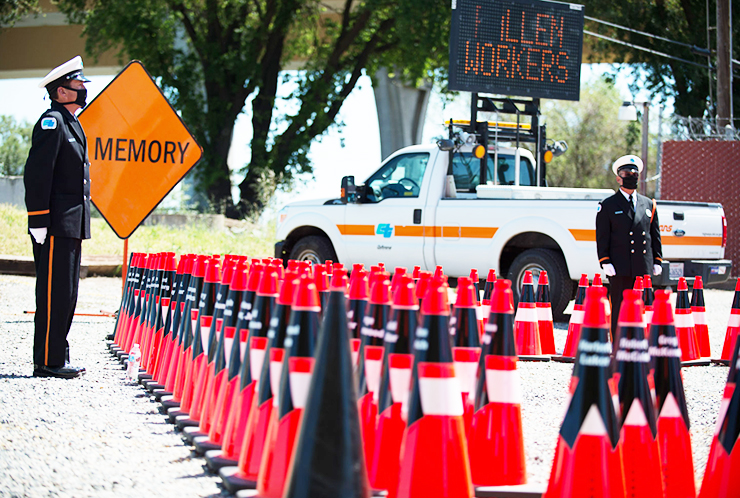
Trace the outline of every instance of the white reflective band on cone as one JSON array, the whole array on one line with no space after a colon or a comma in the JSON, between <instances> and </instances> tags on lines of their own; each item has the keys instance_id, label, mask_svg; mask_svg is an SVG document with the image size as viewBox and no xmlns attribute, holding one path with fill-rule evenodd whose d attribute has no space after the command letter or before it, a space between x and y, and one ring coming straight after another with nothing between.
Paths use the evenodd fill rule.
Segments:
<instances>
[{"instance_id":1,"label":"white reflective band on cone","mask_svg":"<svg viewBox=\"0 0 740 498\"><path fill-rule=\"evenodd\" d=\"M265 348L260 348L250 347L250 370L253 381L259 382L261 374L262 366L264 361L265 355Z\"/></svg>"},{"instance_id":2,"label":"white reflective band on cone","mask_svg":"<svg viewBox=\"0 0 740 498\"><path fill-rule=\"evenodd\" d=\"M515 322L538 322L538 314L536 308L523 307L522 304L524 303L520 303L515 316Z\"/></svg>"},{"instance_id":3,"label":"white reflective band on cone","mask_svg":"<svg viewBox=\"0 0 740 498\"><path fill-rule=\"evenodd\" d=\"M306 404L312 373L308 372L289 372L289 379L291 391L291 396L294 408L297 409L303 409Z\"/></svg>"},{"instance_id":4,"label":"white reflective band on cone","mask_svg":"<svg viewBox=\"0 0 740 498\"><path fill-rule=\"evenodd\" d=\"M389 368L389 379L392 399L394 403L406 403L409 395L412 372L412 368Z\"/></svg>"},{"instance_id":5,"label":"white reflective band on cone","mask_svg":"<svg viewBox=\"0 0 740 498\"><path fill-rule=\"evenodd\" d=\"M676 328L694 328L694 322L692 314L679 314L677 312L674 316L674 324Z\"/></svg>"},{"instance_id":6,"label":"white reflective band on cone","mask_svg":"<svg viewBox=\"0 0 740 498\"><path fill-rule=\"evenodd\" d=\"M424 415L462 416L464 412L462 402L462 395L458 379L454 377L419 377L419 384L421 404Z\"/></svg>"},{"instance_id":7,"label":"white reflective band on cone","mask_svg":"<svg viewBox=\"0 0 740 498\"><path fill-rule=\"evenodd\" d=\"M547 321L552 322L553 320L552 310L550 306L545 307L537 307L537 316L539 321Z\"/></svg>"},{"instance_id":8,"label":"white reflective band on cone","mask_svg":"<svg viewBox=\"0 0 740 498\"><path fill-rule=\"evenodd\" d=\"M486 385L488 394L489 402L516 404L521 404L522 396L520 378L517 370L508 370L486 369Z\"/></svg>"},{"instance_id":9,"label":"white reflective band on cone","mask_svg":"<svg viewBox=\"0 0 740 498\"><path fill-rule=\"evenodd\" d=\"M584 310L576 310L574 309L571 314L570 323L577 324L582 324L583 322L584 314Z\"/></svg>"},{"instance_id":10,"label":"white reflective band on cone","mask_svg":"<svg viewBox=\"0 0 740 498\"><path fill-rule=\"evenodd\" d=\"M729 318L728 323L728 327L739 328L740 328L740 314L738 314L732 313Z\"/></svg>"}]
</instances>

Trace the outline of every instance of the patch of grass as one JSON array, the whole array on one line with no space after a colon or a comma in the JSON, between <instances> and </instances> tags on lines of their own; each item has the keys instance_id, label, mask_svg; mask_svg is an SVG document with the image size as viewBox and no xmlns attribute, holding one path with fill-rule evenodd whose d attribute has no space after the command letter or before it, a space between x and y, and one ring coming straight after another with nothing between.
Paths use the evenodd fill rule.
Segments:
<instances>
[{"instance_id":1,"label":"patch of grass","mask_svg":"<svg viewBox=\"0 0 740 498\"><path fill-rule=\"evenodd\" d=\"M229 228L222 230L215 230L199 224L195 224L180 228L161 226L140 226L129 239L129 252L155 252L170 251L179 254L189 253L204 254L237 254L260 258L272 256L274 252L275 229L273 224L266 225L245 223L236 228ZM8 204L0 204L0 222L3 226L0 230L0 254L20 256L32 256L31 240L27 232L27 214L19 208ZM84 255L98 255L123 256L123 240L119 238L102 218L91 218L91 239L83 242L82 250Z\"/></svg>"}]
</instances>

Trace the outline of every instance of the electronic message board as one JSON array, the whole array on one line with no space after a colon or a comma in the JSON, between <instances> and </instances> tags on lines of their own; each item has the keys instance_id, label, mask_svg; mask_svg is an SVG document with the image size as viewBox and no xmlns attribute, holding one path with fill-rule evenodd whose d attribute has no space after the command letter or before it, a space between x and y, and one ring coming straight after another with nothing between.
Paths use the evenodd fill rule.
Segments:
<instances>
[{"instance_id":1,"label":"electronic message board","mask_svg":"<svg viewBox=\"0 0 740 498\"><path fill-rule=\"evenodd\" d=\"M579 100L580 73L584 17L583 5L537 0L452 0L452 20L450 44L449 90L567 100Z\"/></svg>"}]
</instances>

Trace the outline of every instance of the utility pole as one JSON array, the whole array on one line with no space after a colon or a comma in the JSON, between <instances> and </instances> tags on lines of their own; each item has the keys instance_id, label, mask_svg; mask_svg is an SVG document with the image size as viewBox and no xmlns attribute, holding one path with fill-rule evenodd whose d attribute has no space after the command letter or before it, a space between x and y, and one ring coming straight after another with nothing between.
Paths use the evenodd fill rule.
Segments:
<instances>
[{"instance_id":1,"label":"utility pole","mask_svg":"<svg viewBox=\"0 0 740 498\"><path fill-rule=\"evenodd\" d=\"M732 125L732 82L730 17L731 13L730 0L717 0L716 10L717 26L717 123L718 131L722 132L725 126L728 124Z\"/></svg>"}]
</instances>

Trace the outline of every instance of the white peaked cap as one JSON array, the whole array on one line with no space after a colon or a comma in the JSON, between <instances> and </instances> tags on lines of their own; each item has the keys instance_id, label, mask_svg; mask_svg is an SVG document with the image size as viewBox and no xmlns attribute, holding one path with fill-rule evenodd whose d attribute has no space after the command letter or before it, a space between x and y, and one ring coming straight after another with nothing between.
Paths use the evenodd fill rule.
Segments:
<instances>
[{"instance_id":1,"label":"white peaked cap","mask_svg":"<svg viewBox=\"0 0 740 498\"><path fill-rule=\"evenodd\" d=\"M83 64L81 56L78 55L68 61L53 69L42 79L38 86L39 88L43 88L66 75L68 80L77 79L87 83L89 80L85 78L82 72L83 68Z\"/></svg>"},{"instance_id":2,"label":"white peaked cap","mask_svg":"<svg viewBox=\"0 0 740 498\"><path fill-rule=\"evenodd\" d=\"M620 167L631 165L637 167L639 173L641 173L643 169L643 162L640 157L633 155L626 155L619 158L613 163L612 170L616 176Z\"/></svg>"}]
</instances>

